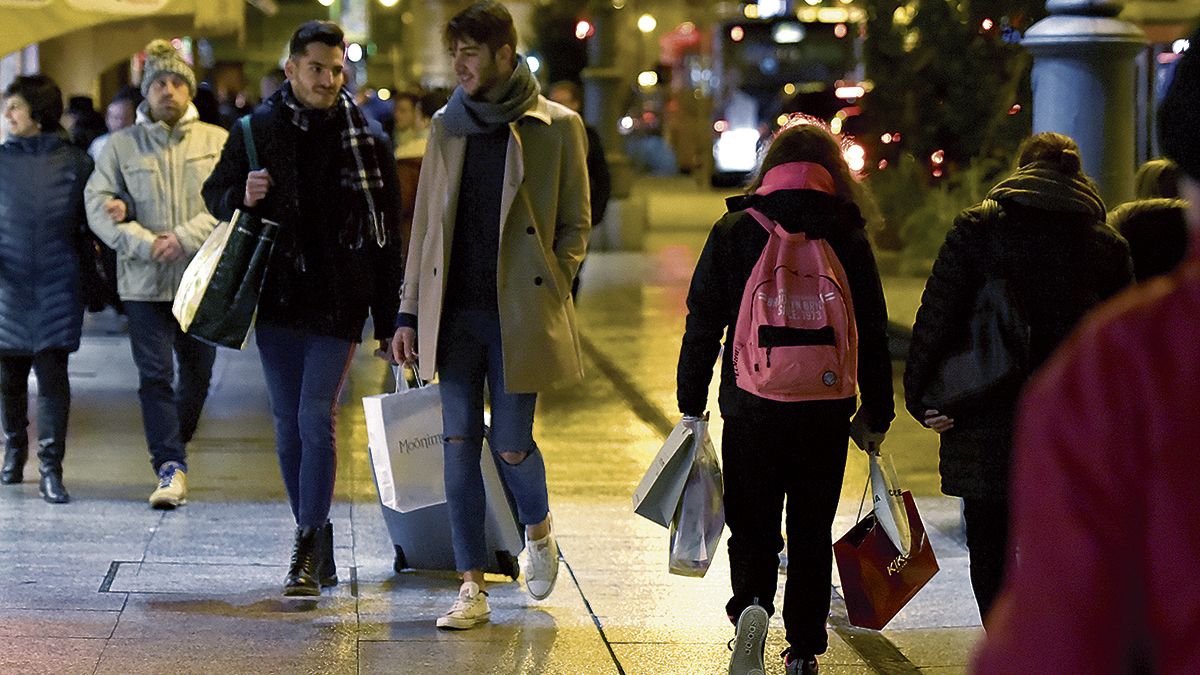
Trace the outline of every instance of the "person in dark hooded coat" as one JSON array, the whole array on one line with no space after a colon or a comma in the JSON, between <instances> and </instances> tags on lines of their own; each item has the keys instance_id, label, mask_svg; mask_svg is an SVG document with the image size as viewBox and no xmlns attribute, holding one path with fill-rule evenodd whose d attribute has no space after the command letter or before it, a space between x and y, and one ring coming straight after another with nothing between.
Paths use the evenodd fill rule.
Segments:
<instances>
[{"instance_id":1,"label":"person in dark hooded coat","mask_svg":"<svg viewBox=\"0 0 1200 675\"><path fill-rule=\"evenodd\" d=\"M864 432L855 439L878 446L894 417L892 375L886 332L887 311L879 274L858 205L863 197L842 156L840 145L825 127L798 115L775 136L748 194L728 200L730 210L713 227L695 268L687 299L688 312L677 370L677 401L686 421L703 416L714 365L722 352L719 403L724 423L722 445L724 496L733 594L725 609L738 626L730 672L760 670L767 617L773 612L780 550L784 549L780 523L786 495L788 571L782 608L788 646L783 655L787 673L817 673L816 656L826 651L832 560L831 528L839 500L856 397L790 402L768 400L737 387L731 355L743 292L770 235L746 209L753 207L791 233L803 232L808 239L826 239L845 271L858 333L857 378L863 402L853 424ZM819 180L798 185L772 182L775 169L796 165Z\"/></svg>"},{"instance_id":2,"label":"person in dark hooded coat","mask_svg":"<svg viewBox=\"0 0 1200 675\"><path fill-rule=\"evenodd\" d=\"M986 280L1003 279L1029 325L1030 372L1035 371L1071 331L1085 313L1134 281L1129 248L1125 240L1105 224L1105 209L1094 183L1082 171L1078 147L1072 139L1057 133L1041 133L1025 140L1018 151L1018 169L991 190L984 203L959 214L937 257L918 309L904 379L906 407L916 420L940 433L940 469L943 493L962 498L972 586L986 628L987 614L1001 585L1007 562L1009 473L1014 413L1019 387L1010 387L969 411L940 411L926 402L925 395L941 363L964 344L976 297Z\"/></svg>"}]
</instances>

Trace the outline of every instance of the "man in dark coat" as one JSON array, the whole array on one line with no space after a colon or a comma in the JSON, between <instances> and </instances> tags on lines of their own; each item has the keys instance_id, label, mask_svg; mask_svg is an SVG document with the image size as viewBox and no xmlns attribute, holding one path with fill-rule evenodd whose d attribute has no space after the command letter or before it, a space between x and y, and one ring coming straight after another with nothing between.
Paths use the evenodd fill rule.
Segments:
<instances>
[{"instance_id":1,"label":"man in dark coat","mask_svg":"<svg viewBox=\"0 0 1200 675\"><path fill-rule=\"evenodd\" d=\"M344 34L338 25L327 21L311 21L300 26L291 38L286 83L251 115L251 131L262 168L250 165L240 124L236 125L202 194L216 217L229 220L238 208L281 224L258 306L256 338L268 388L282 475L297 526L292 561L284 586L284 595L320 595L320 587L338 583L333 557L333 530L328 518L333 496L336 460L334 413L349 364L370 313L380 349L387 350L398 306L402 268L398 182L392 165L390 141L369 124L344 87Z\"/></svg>"}]
</instances>

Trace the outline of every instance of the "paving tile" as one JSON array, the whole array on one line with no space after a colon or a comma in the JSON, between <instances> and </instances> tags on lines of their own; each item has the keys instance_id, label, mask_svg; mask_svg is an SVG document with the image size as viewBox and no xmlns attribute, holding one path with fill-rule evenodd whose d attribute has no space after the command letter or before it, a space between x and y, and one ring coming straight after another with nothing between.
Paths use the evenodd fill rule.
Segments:
<instances>
[{"instance_id":1,"label":"paving tile","mask_svg":"<svg viewBox=\"0 0 1200 675\"><path fill-rule=\"evenodd\" d=\"M116 610L78 610L0 609L0 644L14 638L107 638L111 636L121 613Z\"/></svg>"},{"instance_id":2,"label":"paving tile","mask_svg":"<svg viewBox=\"0 0 1200 675\"><path fill-rule=\"evenodd\" d=\"M214 673L252 673L264 675L293 675L299 673L350 675L356 672L356 646L352 635L330 629L322 638L300 639L279 638L266 640L217 639L207 636L176 635L170 639L110 639L95 671L96 675L125 675L145 673L171 673L175 675L210 675Z\"/></svg>"},{"instance_id":3,"label":"paving tile","mask_svg":"<svg viewBox=\"0 0 1200 675\"><path fill-rule=\"evenodd\" d=\"M94 672L106 644L104 639L53 637L14 637L0 640L0 672L27 675L89 675Z\"/></svg>"}]
</instances>

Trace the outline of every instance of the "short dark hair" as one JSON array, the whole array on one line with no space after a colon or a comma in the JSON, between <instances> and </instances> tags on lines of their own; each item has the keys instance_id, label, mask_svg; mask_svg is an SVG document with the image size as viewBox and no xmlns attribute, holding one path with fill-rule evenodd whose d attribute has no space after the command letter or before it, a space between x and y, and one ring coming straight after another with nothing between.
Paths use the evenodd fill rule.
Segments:
<instances>
[{"instance_id":1,"label":"short dark hair","mask_svg":"<svg viewBox=\"0 0 1200 675\"><path fill-rule=\"evenodd\" d=\"M477 43L486 44L494 54L504 45L510 45L515 52L517 41L517 33L511 13L504 5L494 0L479 0L454 16L447 24L443 37L447 47L452 48L456 42L464 38L468 38Z\"/></svg>"},{"instance_id":2,"label":"short dark hair","mask_svg":"<svg viewBox=\"0 0 1200 675\"><path fill-rule=\"evenodd\" d=\"M445 91L441 90L432 90L421 96L418 105L418 112L425 117L432 117L435 112L445 106L449 98Z\"/></svg>"},{"instance_id":3,"label":"short dark hair","mask_svg":"<svg viewBox=\"0 0 1200 675\"><path fill-rule=\"evenodd\" d=\"M40 126L42 132L47 133L57 131L60 127L60 119L64 113L64 108L61 90L53 79L45 75L33 75L17 76L4 92L5 97L19 96L29 105L31 118Z\"/></svg>"},{"instance_id":4,"label":"short dark hair","mask_svg":"<svg viewBox=\"0 0 1200 675\"><path fill-rule=\"evenodd\" d=\"M340 26L334 22L325 20L313 20L300 25L293 34L289 43L289 58L301 57L306 51L309 44L316 43L322 44L332 47L339 47L344 48L345 36Z\"/></svg>"},{"instance_id":5,"label":"short dark hair","mask_svg":"<svg viewBox=\"0 0 1200 675\"><path fill-rule=\"evenodd\" d=\"M397 103L402 100L406 100L410 102L415 110L419 103L420 97L418 94L411 91L401 91L394 94L394 101Z\"/></svg>"}]
</instances>

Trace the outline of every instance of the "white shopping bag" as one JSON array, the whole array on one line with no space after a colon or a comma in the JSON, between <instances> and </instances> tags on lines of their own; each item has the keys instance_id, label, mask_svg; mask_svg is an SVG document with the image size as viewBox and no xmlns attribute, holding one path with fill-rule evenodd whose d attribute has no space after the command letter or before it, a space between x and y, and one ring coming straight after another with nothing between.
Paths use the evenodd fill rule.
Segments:
<instances>
[{"instance_id":1,"label":"white shopping bag","mask_svg":"<svg viewBox=\"0 0 1200 675\"><path fill-rule=\"evenodd\" d=\"M365 397L363 401L371 460L382 505L403 513L446 502L443 472L442 415L441 399L437 384L424 384L417 378L417 386L409 387L403 372L396 372L397 392Z\"/></svg>"},{"instance_id":2,"label":"white shopping bag","mask_svg":"<svg viewBox=\"0 0 1200 675\"><path fill-rule=\"evenodd\" d=\"M902 495L902 491L890 456L885 457L879 452L868 454L873 506L876 519L880 526L899 552L906 557L910 555L911 531L908 516Z\"/></svg>"},{"instance_id":3,"label":"white shopping bag","mask_svg":"<svg viewBox=\"0 0 1200 675\"><path fill-rule=\"evenodd\" d=\"M700 423L700 440L677 509L671 522L670 537L669 572L680 576L703 577L714 559L725 524L722 475L715 448L707 432L707 422Z\"/></svg>"},{"instance_id":4,"label":"white shopping bag","mask_svg":"<svg viewBox=\"0 0 1200 675\"><path fill-rule=\"evenodd\" d=\"M186 267L172 305L172 312L184 332L188 330L217 267L230 235L232 229L229 222L221 222L215 228ZM236 213L233 219L235 223L238 217Z\"/></svg>"},{"instance_id":5,"label":"white shopping bag","mask_svg":"<svg viewBox=\"0 0 1200 675\"><path fill-rule=\"evenodd\" d=\"M669 527L682 495L696 451L691 432L681 420L667 438L634 491L632 501L636 513L664 527Z\"/></svg>"}]
</instances>

